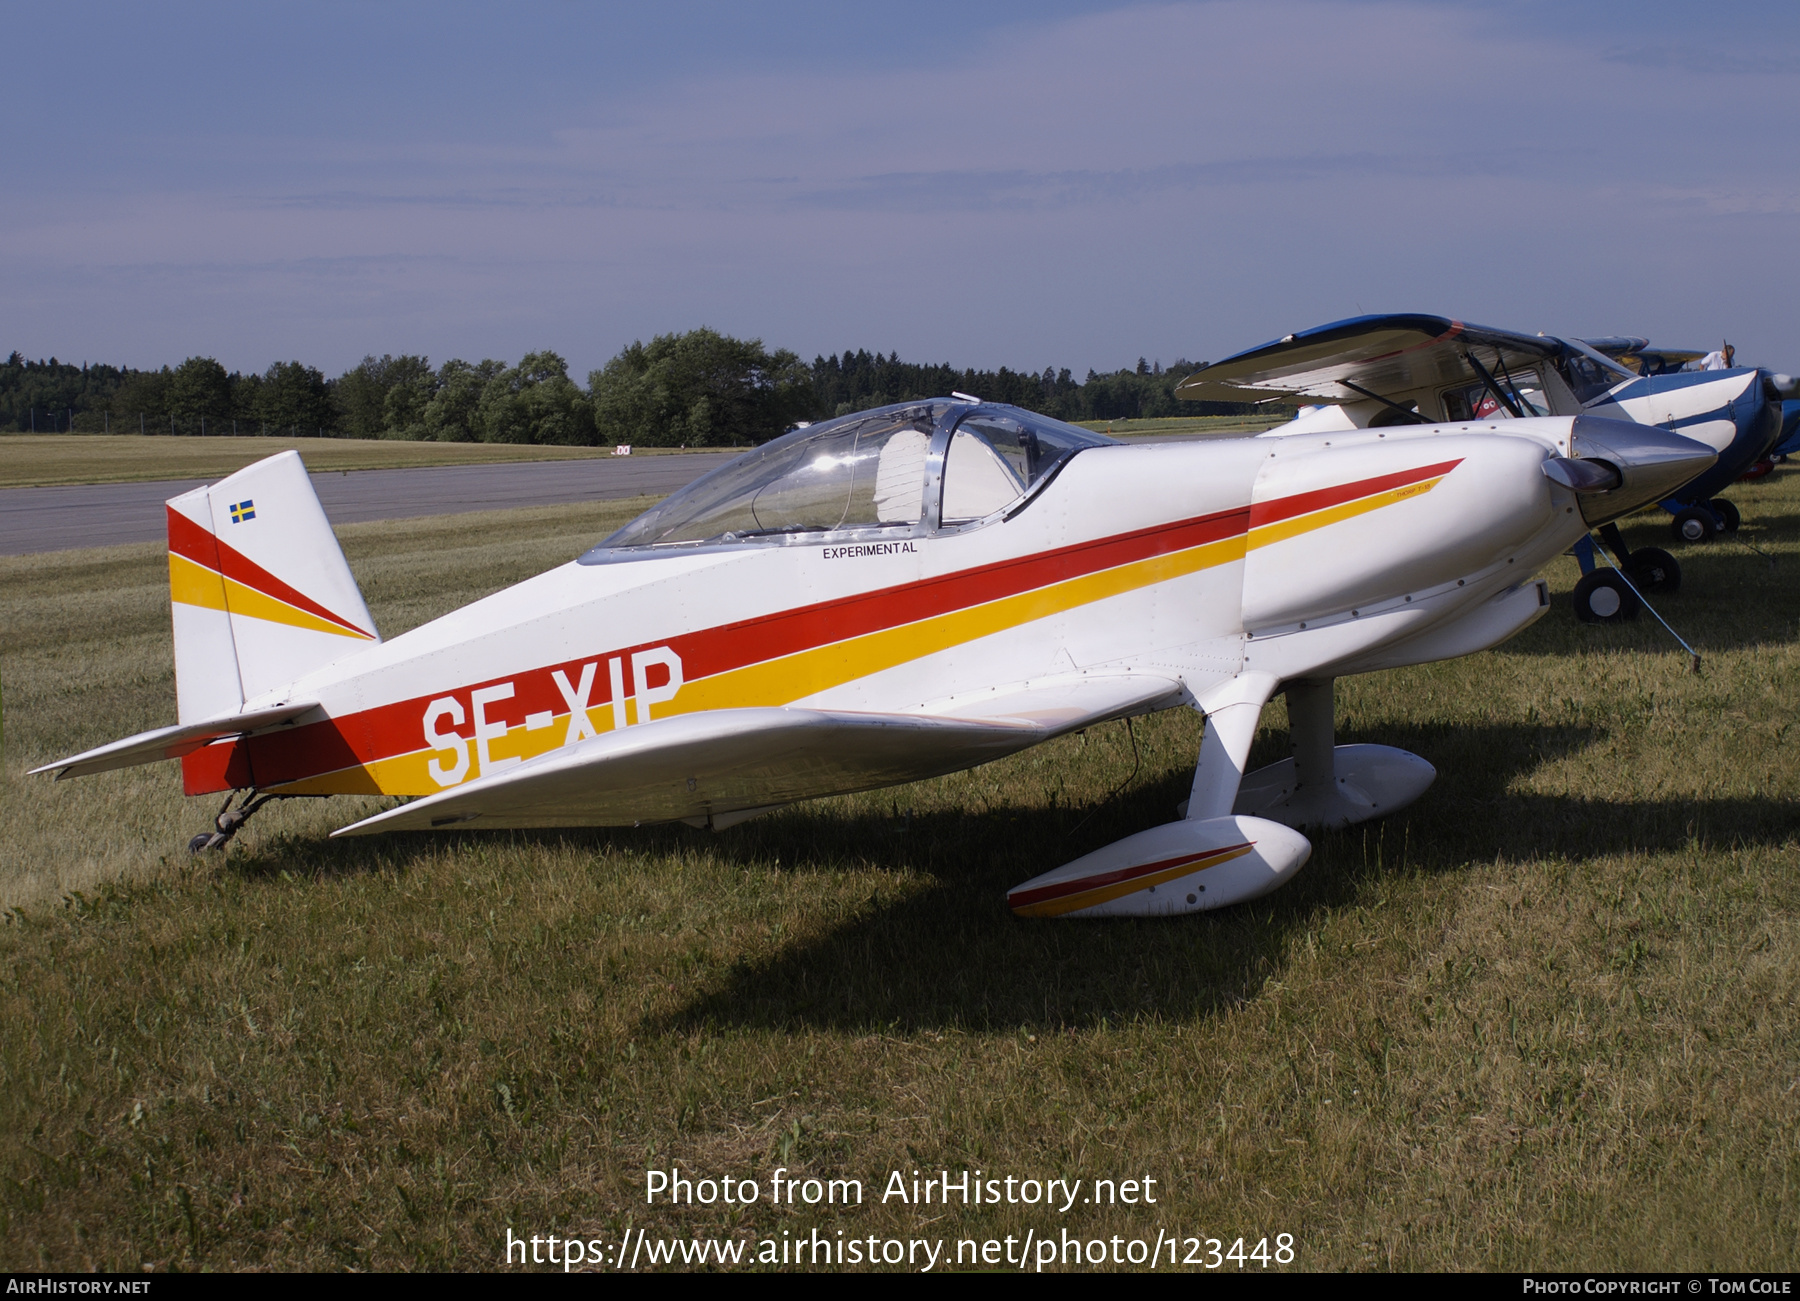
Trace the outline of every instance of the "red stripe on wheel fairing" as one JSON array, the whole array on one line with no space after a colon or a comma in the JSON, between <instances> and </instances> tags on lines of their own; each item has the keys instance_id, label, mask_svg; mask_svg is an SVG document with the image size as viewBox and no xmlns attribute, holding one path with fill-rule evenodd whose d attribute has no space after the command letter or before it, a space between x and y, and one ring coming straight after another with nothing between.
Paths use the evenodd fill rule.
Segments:
<instances>
[{"instance_id":1,"label":"red stripe on wheel fairing","mask_svg":"<svg viewBox=\"0 0 1800 1301\"><path fill-rule=\"evenodd\" d=\"M1024 907L1129 881L1169 869L1185 866L1251 848L1251 842L1241 842L1144 864L1051 884L1031 890L1008 893L1008 905L1013 908Z\"/></svg>"}]
</instances>

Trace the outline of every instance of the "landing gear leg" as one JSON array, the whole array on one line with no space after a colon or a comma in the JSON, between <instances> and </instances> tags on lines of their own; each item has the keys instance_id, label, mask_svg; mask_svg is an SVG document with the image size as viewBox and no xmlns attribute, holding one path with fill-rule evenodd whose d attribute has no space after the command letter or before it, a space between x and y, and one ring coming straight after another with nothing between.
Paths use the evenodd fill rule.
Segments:
<instances>
[{"instance_id":1,"label":"landing gear leg","mask_svg":"<svg viewBox=\"0 0 1800 1301\"><path fill-rule=\"evenodd\" d=\"M1416 800L1435 779L1435 768L1420 757L1392 747L1365 744L1341 746L1334 745L1334 685L1331 679L1289 681L1285 686L1289 712L1291 757L1247 775L1243 782L1233 811L1279 822L1294 828L1336 828L1395 812Z\"/></svg>"},{"instance_id":2,"label":"landing gear leg","mask_svg":"<svg viewBox=\"0 0 1800 1301\"><path fill-rule=\"evenodd\" d=\"M1608 522L1599 529L1600 536L1617 560L1619 568L1641 592L1660 594L1678 592L1681 582L1681 570L1674 557L1660 548L1645 547L1632 551L1626 544L1616 522Z\"/></svg>"},{"instance_id":3,"label":"landing gear leg","mask_svg":"<svg viewBox=\"0 0 1800 1301\"><path fill-rule=\"evenodd\" d=\"M1191 794L1180 819L1122 839L1015 887L1007 896L1014 914L1026 917L1170 916L1206 911L1265 895L1291 878L1311 854L1310 842L1286 825L1230 813L1261 712L1280 681L1266 671L1246 671L1195 702L1205 715L1205 732Z\"/></svg>"},{"instance_id":4,"label":"landing gear leg","mask_svg":"<svg viewBox=\"0 0 1800 1301\"><path fill-rule=\"evenodd\" d=\"M1180 811L1184 819L1194 821L1210 819L1230 814L1243 779L1244 769L1264 705L1277 684L1266 674L1244 674L1233 683L1235 698L1213 703L1206 713L1204 736L1189 799Z\"/></svg>"},{"instance_id":5,"label":"landing gear leg","mask_svg":"<svg viewBox=\"0 0 1800 1301\"><path fill-rule=\"evenodd\" d=\"M1610 522L1600 527L1599 532L1601 538L1617 560L1620 569L1629 570L1632 563L1632 553L1624 540L1616 522Z\"/></svg>"},{"instance_id":6,"label":"landing gear leg","mask_svg":"<svg viewBox=\"0 0 1800 1301\"><path fill-rule=\"evenodd\" d=\"M1328 798L1335 785L1335 725L1334 680L1327 678L1289 682L1286 692L1290 724L1290 749L1293 759L1294 796L1290 802L1306 801L1317 793Z\"/></svg>"},{"instance_id":7,"label":"landing gear leg","mask_svg":"<svg viewBox=\"0 0 1800 1301\"><path fill-rule=\"evenodd\" d=\"M245 793L237 808L231 808L236 792L229 796L214 819L215 831L194 836L188 846L190 854L197 854L205 850L222 850L254 813L278 796L272 795L258 796L254 788Z\"/></svg>"}]
</instances>

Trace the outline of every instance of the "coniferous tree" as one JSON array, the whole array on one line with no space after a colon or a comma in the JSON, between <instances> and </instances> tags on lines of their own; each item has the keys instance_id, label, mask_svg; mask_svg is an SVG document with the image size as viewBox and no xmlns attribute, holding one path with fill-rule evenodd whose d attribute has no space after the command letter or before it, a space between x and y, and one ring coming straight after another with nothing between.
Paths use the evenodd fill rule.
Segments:
<instances>
[{"instance_id":1,"label":"coniferous tree","mask_svg":"<svg viewBox=\"0 0 1800 1301\"><path fill-rule=\"evenodd\" d=\"M257 419L268 426L269 433L297 436L314 436L320 433L335 433L336 415L328 382L318 370L297 361L273 363L264 374L257 397Z\"/></svg>"},{"instance_id":2,"label":"coniferous tree","mask_svg":"<svg viewBox=\"0 0 1800 1301\"><path fill-rule=\"evenodd\" d=\"M222 365L212 357L189 357L171 373L166 390L166 406L180 433L201 433L210 425L210 432L218 433L220 419L229 420L232 406L231 377Z\"/></svg>"}]
</instances>

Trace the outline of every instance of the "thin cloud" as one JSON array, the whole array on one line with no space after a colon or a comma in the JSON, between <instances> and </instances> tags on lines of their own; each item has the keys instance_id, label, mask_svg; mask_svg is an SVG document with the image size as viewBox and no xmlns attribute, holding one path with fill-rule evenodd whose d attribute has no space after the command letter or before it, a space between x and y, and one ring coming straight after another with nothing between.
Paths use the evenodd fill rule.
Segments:
<instances>
[{"instance_id":1,"label":"thin cloud","mask_svg":"<svg viewBox=\"0 0 1800 1301\"><path fill-rule=\"evenodd\" d=\"M1147 355L1213 356L1375 303L1572 332L1720 333L1800 359L1791 255L1800 206L1777 161L1791 155L1791 61L1781 38L1735 53L1699 18L1690 41L1597 42L1562 25L1510 21L1487 6L1231 0L1120 9L981 32L930 57L820 65L803 74L747 57L740 71L558 86L505 132L365 104L366 132L227 117L179 132L149 115L127 163L0 193L0 294L24 346L161 363L187 348L260 369L266 352L338 368L372 350L496 356L556 345L584 372L628 341L704 322L810 353L860 345L979 364L1105 366ZM397 65L384 95L403 99L432 69ZM1012 310L962 313L941 306L974 295Z\"/></svg>"},{"instance_id":2,"label":"thin cloud","mask_svg":"<svg viewBox=\"0 0 1800 1301\"><path fill-rule=\"evenodd\" d=\"M1599 56L1606 62L1663 70L1677 70L1700 76L1725 77L1749 76L1793 77L1800 74L1793 50L1785 53L1764 52L1750 53L1702 44L1657 44L1612 47Z\"/></svg>"}]
</instances>

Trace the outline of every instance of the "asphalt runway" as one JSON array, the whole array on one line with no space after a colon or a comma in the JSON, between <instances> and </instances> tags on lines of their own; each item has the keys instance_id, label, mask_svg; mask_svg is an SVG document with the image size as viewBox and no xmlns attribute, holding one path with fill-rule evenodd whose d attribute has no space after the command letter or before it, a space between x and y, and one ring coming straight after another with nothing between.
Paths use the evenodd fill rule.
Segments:
<instances>
[{"instance_id":1,"label":"asphalt runway","mask_svg":"<svg viewBox=\"0 0 1800 1301\"><path fill-rule=\"evenodd\" d=\"M311 479L325 512L333 524L668 494L733 458L738 453L720 452L485 465L373 470L312 474ZM205 479L0 490L0 556L165 540L165 500L202 485Z\"/></svg>"}]
</instances>

